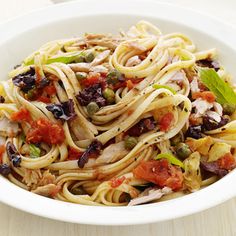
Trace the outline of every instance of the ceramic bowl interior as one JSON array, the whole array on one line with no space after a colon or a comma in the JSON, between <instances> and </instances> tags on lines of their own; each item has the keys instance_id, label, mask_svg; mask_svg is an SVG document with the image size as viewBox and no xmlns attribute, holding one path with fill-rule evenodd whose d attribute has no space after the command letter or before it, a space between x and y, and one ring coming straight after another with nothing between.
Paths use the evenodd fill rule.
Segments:
<instances>
[{"instance_id":1,"label":"ceramic bowl interior","mask_svg":"<svg viewBox=\"0 0 236 236\"><path fill-rule=\"evenodd\" d=\"M147 20L159 27L163 33L180 32L186 34L192 39L199 49L217 48L220 61L233 76L236 76L235 66L233 62L236 56L235 45L236 34L231 33L236 30L230 26L216 20L188 10L169 5L159 3L155 1L136 1L135 6L132 0L121 0L116 2L105 0L101 0L97 2L93 0L86 0L54 6L40 10L10 21L0 25L0 52L1 56L0 63L0 79L7 79L7 74L15 65L20 63L26 56L48 41L63 38L68 38L81 35L86 32L103 33L117 33L120 28L126 30L132 25L141 20ZM78 223L109 225L141 224L166 220L194 213L213 206L233 197L236 192L234 188L236 177L236 172L234 171L214 184L195 193L190 194L183 197L163 202L132 207L103 207L85 206L62 202L50 199L36 195L19 188L0 176L0 201L17 208L34 214L59 220Z\"/></svg>"}]
</instances>

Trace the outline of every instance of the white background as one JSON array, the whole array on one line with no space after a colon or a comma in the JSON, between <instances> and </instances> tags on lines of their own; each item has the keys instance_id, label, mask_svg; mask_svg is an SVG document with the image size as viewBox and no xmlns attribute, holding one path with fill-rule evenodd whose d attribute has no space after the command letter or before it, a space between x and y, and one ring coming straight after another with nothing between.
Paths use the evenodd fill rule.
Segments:
<instances>
[{"instance_id":1,"label":"white background","mask_svg":"<svg viewBox=\"0 0 236 236\"><path fill-rule=\"evenodd\" d=\"M53 235L60 236L79 236L83 235L94 236L128 236L126 235L144 236L148 235L153 236L220 236L236 236L236 199L232 199L224 204L200 213L182 218L170 221L155 224L136 226L114 227L79 225L59 222L31 215L4 205L0 203L0 236L49 236ZM230 23L236 25L236 0L162 0L162 2L167 2L191 8L209 15L212 15ZM27 13L32 10L53 4L50 0L0 0L0 23L15 16ZM63 0L53 0L58 2Z\"/></svg>"}]
</instances>

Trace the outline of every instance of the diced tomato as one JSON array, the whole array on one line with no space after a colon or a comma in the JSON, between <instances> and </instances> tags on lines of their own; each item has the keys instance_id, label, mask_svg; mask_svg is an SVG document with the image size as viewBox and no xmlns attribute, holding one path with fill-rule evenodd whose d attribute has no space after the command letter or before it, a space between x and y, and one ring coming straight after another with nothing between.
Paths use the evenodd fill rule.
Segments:
<instances>
[{"instance_id":1,"label":"diced tomato","mask_svg":"<svg viewBox=\"0 0 236 236\"><path fill-rule=\"evenodd\" d=\"M13 121L20 122L26 122L30 123L32 122L32 118L29 111L25 108L21 108L18 112L14 112L11 116L11 120Z\"/></svg>"},{"instance_id":2,"label":"diced tomato","mask_svg":"<svg viewBox=\"0 0 236 236\"><path fill-rule=\"evenodd\" d=\"M134 86L133 82L131 80L127 80L126 83L129 90L131 90Z\"/></svg>"},{"instance_id":3,"label":"diced tomato","mask_svg":"<svg viewBox=\"0 0 236 236\"><path fill-rule=\"evenodd\" d=\"M163 131L168 131L174 119L174 116L172 112L169 112L165 114L160 118L159 122L160 126L160 130Z\"/></svg>"},{"instance_id":4,"label":"diced tomato","mask_svg":"<svg viewBox=\"0 0 236 236\"><path fill-rule=\"evenodd\" d=\"M44 88L44 93L45 91L47 95L51 96L55 94L56 94L56 89L54 85L49 85Z\"/></svg>"},{"instance_id":5,"label":"diced tomato","mask_svg":"<svg viewBox=\"0 0 236 236\"><path fill-rule=\"evenodd\" d=\"M83 152L81 152L72 147L69 148L68 156L67 160L77 160L82 156Z\"/></svg>"},{"instance_id":6,"label":"diced tomato","mask_svg":"<svg viewBox=\"0 0 236 236\"><path fill-rule=\"evenodd\" d=\"M51 99L45 96L41 96L37 98L37 102L38 101L45 103L50 103L51 101Z\"/></svg>"},{"instance_id":7,"label":"diced tomato","mask_svg":"<svg viewBox=\"0 0 236 236\"><path fill-rule=\"evenodd\" d=\"M51 197L54 197L60 192L61 188L60 186L56 186L56 187L52 189L51 194L50 192Z\"/></svg>"},{"instance_id":8,"label":"diced tomato","mask_svg":"<svg viewBox=\"0 0 236 236\"><path fill-rule=\"evenodd\" d=\"M112 85L112 89L115 90L119 90L117 89L126 87L127 84L125 80L124 82L119 82L114 85Z\"/></svg>"},{"instance_id":9,"label":"diced tomato","mask_svg":"<svg viewBox=\"0 0 236 236\"><path fill-rule=\"evenodd\" d=\"M225 154L224 156L217 160L217 162L220 168L228 170L231 170L236 167L236 162L234 156L230 153Z\"/></svg>"},{"instance_id":10,"label":"diced tomato","mask_svg":"<svg viewBox=\"0 0 236 236\"><path fill-rule=\"evenodd\" d=\"M41 118L37 120L32 122L31 128L29 131L26 136L26 139L28 143L35 143L44 142L48 144L60 144L64 141L65 137L64 131L62 126L58 123L55 123L48 120L44 118Z\"/></svg>"},{"instance_id":11,"label":"diced tomato","mask_svg":"<svg viewBox=\"0 0 236 236\"><path fill-rule=\"evenodd\" d=\"M133 109L129 109L127 112L128 116L132 115L134 111Z\"/></svg>"},{"instance_id":12,"label":"diced tomato","mask_svg":"<svg viewBox=\"0 0 236 236\"><path fill-rule=\"evenodd\" d=\"M0 145L0 163L2 163L2 158L5 151L5 145Z\"/></svg>"},{"instance_id":13,"label":"diced tomato","mask_svg":"<svg viewBox=\"0 0 236 236\"><path fill-rule=\"evenodd\" d=\"M80 81L82 82L79 83L85 87L89 87L95 84L99 84L100 83L104 89L106 86L106 82L105 77L101 76L101 74L99 73L90 73L86 79Z\"/></svg>"},{"instance_id":14,"label":"diced tomato","mask_svg":"<svg viewBox=\"0 0 236 236\"><path fill-rule=\"evenodd\" d=\"M198 81L198 86L201 92L206 91L207 91L207 87L200 81Z\"/></svg>"},{"instance_id":15,"label":"diced tomato","mask_svg":"<svg viewBox=\"0 0 236 236\"><path fill-rule=\"evenodd\" d=\"M168 161L167 159L163 159L155 161L157 160L145 161L141 162L133 171L135 177L139 179L143 179L152 183L156 184L161 187L165 187L165 186L169 187L173 190L178 190L182 188L183 184L183 174L180 168L176 166L171 165Z\"/></svg>"},{"instance_id":16,"label":"diced tomato","mask_svg":"<svg viewBox=\"0 0 236 236\"><path fill-rule=\"evenodd\" d=\"M196 92L192 94L192 98L195 99L200 98L209 102L209 103L213 103L216 99L216 96L210 91L205 91L201 92Z\"/></svg>"},{"instance_id":17,"label":"diced tomato","mask_svg":"<svg viewBox=\"0 0 236 236\"><path fill-rule=\"evenodd\" d=\"M115 178L111 179L111 187L114 188L115 188L121 185L124 181L126 179L125 176L123 176L119 178Z\"/></svg>"},{"instance_id":18,"label":"diced tomato","mask_svg":"<svg viewBox=\"0 0 236 236\"><path fill-rule=\"evenodd\" d=\"M127 80L132 80L130 81L134 84L137 84L143 80L145 78L127 78Z\"/></svg>"}]
</instances>

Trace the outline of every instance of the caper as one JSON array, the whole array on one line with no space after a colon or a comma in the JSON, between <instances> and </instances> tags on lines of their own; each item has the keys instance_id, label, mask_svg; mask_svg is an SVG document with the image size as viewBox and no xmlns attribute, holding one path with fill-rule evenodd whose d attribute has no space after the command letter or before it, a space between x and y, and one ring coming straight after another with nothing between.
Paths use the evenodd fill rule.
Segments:
<instances>
[{"instance_id":1,"label":"caper","mask_svg":"<svg viewBox=\"0 0 236 236\"><path fill-rule=\"evenodd\" d=\"M80 63L85 62L85 56L81 55L79 55L75 60L76 63Z\"/></svg>"},{"instance_id":2,"label":"caper","mask_svg":"<svg viewBox=\"0 0 236 236\"><path fill-rule=\"evenodd\" d=\"M86 55L85 56L85 60L88 64L89 63L93 61L95 57L93 53L91 52Z\"/></svg>"},{"instance_id":3,"label":"caper","mask_svg":"<svg viewBox=\"0 0 236 236\"><path fill-rule=\"evenodd\" d=\"M86 78L87 76L87 74L83 72L76 72L76 78L80 81Z\"/></svg>"},{"instance_id":4,"label":"caper","mask_svg":"<svg viewBox=\"0 0 236 236\"><path fill-rule=\"evenodd\" d=\"M179 158L184 159L186 158L192 153L188 145L184 143L179 143L176 147L176 153Z\"/></svg>"},{"instance_id":5,"label":"caper","mask_svg":"<svg viewBox=\"0 0 236 236\"><path fill-rule=\"evenodd\" d=\"M227 115L231 115L235 112L236 108L236 106L233 104L223 104L223 113Z\"/></svg>"},{"instance_id":6,"label":"caper","mask_svg":"<svg viewBox=\"0 0 236 236\"><path fill-rule=\"evenodd\" d=\"M130 136L126 138L125 141L125 148L129 150L133 149L137 144L138 142L137 138Z\"/></svg>"},{"instance_id":7,"label":"caper","mask_svg":"<svg viewBox=\"0 0 236 236\"><path fill-rule=\"evenodd\" d=\"M182 142L182 135L179 133L172 138L171 139L170 141L172 146L175 146L181 142Z\"/></svg>"},{"instance_id":8,"label":"caper","mask_svg":"<svg viewBox=\"0 0 236 236\"><path fill-rule=\"evenodd\" d=\"M84 189L81 187L76 187L74 188L73 188L70 190L72 194L77 195L84 195L85 193Z\"/></svg>"},{"instance_id":9,"label":"caper","mask_svg":"<svg viewBox=\"0 0 236 236\"><path fill-rule=\"evenodd\" d=\"M109 84L113 84L113 85L117 83L122 80L122 75L119 71L115 70L110 71L107 75L107 83Z\"/></svg>"},{"instance_id":10,"label":"caper","mask_svg":"<svg viewBox=\"0 0 236 236\"><path fill-rule=\"evenodd\" d=\"M90 102L87 106L87 111L89 115L90 116L94 115L99 109L99 105L98 107L97 103L93 102Z\"/></svg>"},{"instance_id":11,"label":"caper","mask_svg":"<svg viewBox=\"0 0 236 236\"><path fill-rule=\"evenodd\" d=\"M115 94L113 90L109 88L106 88L103 92L103 97L107 100L108 104L110 104L114 103L115 99Z\"/></svg>"},{"instance_id":12,"label":"caper","mask_svg":"<svg viewBox=\"0 0 236 236\"><path fill-rule=\"evenodd\" d=\"M34 98L35 94L35 89L34 88L30 90L26 93L26 95L27 99L32 100Z\"/></svg>"}]
</instances>

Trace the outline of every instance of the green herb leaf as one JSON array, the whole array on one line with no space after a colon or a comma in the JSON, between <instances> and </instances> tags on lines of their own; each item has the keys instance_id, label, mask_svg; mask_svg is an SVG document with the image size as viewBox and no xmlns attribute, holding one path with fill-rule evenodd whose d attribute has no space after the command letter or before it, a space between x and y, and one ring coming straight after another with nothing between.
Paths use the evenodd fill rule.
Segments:
<instances>
[{"instance_id":1,"label":"green herb leaf","mask_svg":"<svg viewBox=\"0 0 236 236\"><path fill-rule=\"evenodd\" d=\"M164 158L166 159L172 164L179 166L184 169L184 166L182 161L181 161L173 155L169 153L160 153L162 154L158 154L154 159L156 160Z\"/></svg>"},{"instance_id":2,"label":"green herb leaf","mask_svg":"<svg viewBox=\"0 0 236 236\"><path fill-rule=\"evenodd\" d=\"M66 64L70 63L76 60L79 56L83 55L82 52L78 52L70 54L67 55L54 57L50 58L47 60L46 64L52 64L50 63L60 62Z\"/></svg>"},{"instance_id":3,"label":"green herb leaf","mask_svg":"<svg viewBox=\"0 0 236 236\"><path fill-rule=\"evenodd\" d=\"M222 79L220 77L215 71L214 69L209 69L203 68L199 70L199 75L204 85L212 92L216 95L217 101L218 102L221 104L236 104L236 94L231 86Z\"/></svg>"},{"instance_id":4,"label":"green herb leaf","mask_svg":"<svg viewBox=\"0 0 236 236\"><path fill-rule=\"evenodd\" d=\"M35 145L34 144L30 144L29 147L30 153L30 157L33 158L38 158L39 157L41 152L40 148L39 148Z\"/></svg>"},{"instance_id":5,"label":"green herb leaf","mask_svg":"<svg viewBox=\"0 0 236 236\"><path fill-rule=\"evenodd\" d=\"M48 59L47 58L46 64L49 64L57 62L64 63L64 64L68 64L74 61L80 57L85 55L84 54L83 52L76 52L74 53L69 53L66 55L64 55L54 56ZM24 65L33 65L34 63L34 58L26 62L24 62Z\"/></svg>"},{"instance_id":6,"label":"green herb leaf","mask_svg":"<svg viewBox=\"0 0 236 236\"><path fill-rule=\"evenodd\" d=\"M171 87L166 85L161 85L155 84L154 83L153 88L157 89L161 89L162 88L167 89L173 93L174 94L176 94L176 91L172 88Z\"/></svg>"},{"instance_id":7,"label":"green herb leaf","mask_svg":"<svg viewBox=\"0 0 236 236\"><path fill-rule=\"evenodd\" d=\"M25 142L26 138L26 136L23 132L20 136L20 139L23 141L21 142Z\"/></svg>"}]
</instances>

